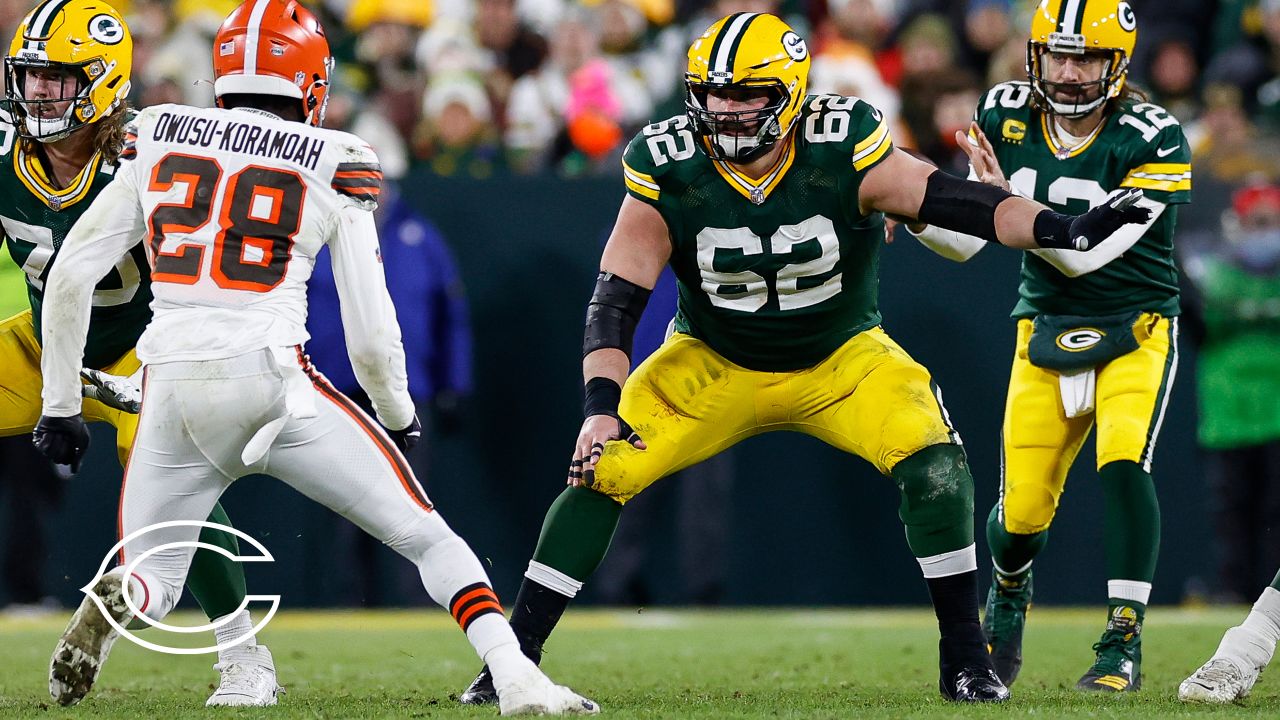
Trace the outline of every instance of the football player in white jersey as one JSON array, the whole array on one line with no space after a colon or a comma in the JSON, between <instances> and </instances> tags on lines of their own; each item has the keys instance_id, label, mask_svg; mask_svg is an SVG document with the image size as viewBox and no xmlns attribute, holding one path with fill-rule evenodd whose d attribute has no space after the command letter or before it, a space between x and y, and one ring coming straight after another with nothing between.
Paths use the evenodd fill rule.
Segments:
<instances>
[{"instance_id":1,"label":"football player in white jersey","mask_svg":"<svg viewBox=\"0 0 1280 720\"><path fill-rule=\"evenodd\" d=\"M115 625L164 618L178 601L193 548L160 546L196 540L196 527L167 527L130 539L133 532L167 521L202 520L232 481L254 472L272 475L350 519L416 564L428 594L450 612L496 677L502 713L597 713L597 705L548 680L521 652L479 560L433 508L402 455L421 433L409 394L400 331L385 284L373 215L382 174L371 148L351 134L321 129L331 60L325 34L313 15L294 0L248 0L225 19L214 41L216 109L169 105L147 108L130 127L120 170L68 236L46 286L43 416L35 433L37 446L60 463L79 458L86 444L79 376L91 291L97 280L142 236L153 271L154 315L137 348L145 370L139 432L126 476L121 508L122 562L93 586L102 606L87 596L60 641L51 672L51 693L65 705L88 693L117 634ZM376 411L376 422L330 386L304 355L307 280L322 246L330 246L352 364Z\"/></svg>"}]
</instances>

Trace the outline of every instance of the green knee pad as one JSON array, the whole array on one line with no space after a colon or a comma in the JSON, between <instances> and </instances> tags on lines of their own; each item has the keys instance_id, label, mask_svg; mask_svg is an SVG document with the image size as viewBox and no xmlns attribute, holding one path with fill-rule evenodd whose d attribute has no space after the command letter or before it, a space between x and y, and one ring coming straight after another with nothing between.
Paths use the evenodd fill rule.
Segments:
<instances>
[{"instance_id":1,"label":"green knee pad","mask_svg":"<svg viewBox=\"0 0 1280 720\"><path fill-rule=\"evenodd\" d=\"M588 488L568 487L553 503L546 516L533 560L550 567L578 581L584 581L593 573L605 556L619 521L623 506L607 496Z\"/></svg>"},{"instance_id":2,"label":"green knee pad","mask_svg":"<svg viewBox=\"0 0 1280 720\"><path fill-rule=\"evenodd\" d=\"M900 517L905 526L908 543L915 557L928 557L965 548L974 543L974 491L972 477L963 448L957 445L941 444L924 448L898 463L891 474L901 492Z\"/></svg>"},{"instance_id":3,"label":"green knee pad","mask_svg":"<svg viewBox=\"0 0 1280 720\"><path fill-rule=\"evenodd\" d=\"M209 619L215 619L236 611L244 600L247 591L245 578L242 565L216 552L200 548L194 554L187 580L187 586ZM229 532L205 527L200 534L198 541L226 549L236 555L240 554L237 537ZM209 522L231 527L231 522L221 505L217 503L208 518Z\"/></svg>"}]
</instances>

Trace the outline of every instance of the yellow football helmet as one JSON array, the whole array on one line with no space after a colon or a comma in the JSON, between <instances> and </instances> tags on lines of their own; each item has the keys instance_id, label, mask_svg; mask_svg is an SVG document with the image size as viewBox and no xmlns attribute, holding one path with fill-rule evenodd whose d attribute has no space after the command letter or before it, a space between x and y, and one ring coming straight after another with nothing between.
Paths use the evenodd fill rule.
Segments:
<instances>
[{"instance_id":1,"label":"yellow football helmet","mask_svg":"<svg viewBox=\"0 0 1280 720\"><path fill-rule=\"evenodd\" d=\"M1137 37L1136 15L1127 0L1042 0L1034 11L1026 56L1026 71L1039 103L1047 110L1066 117L1081 117L1088 114L1110 99L1119 95L1124 85ZM1099 80L1085 83L1052 83L1045 79L1045 56L1050 53L1067 53L1074 54L1105 53L1107 63ZM1078 94L1076 102L1062 102L1055 100L1053 91L1067 86ZM1087 92L1093 84L1098 86L1098 96L1088 100L1082 98L1093 94Z\"/></svg>"},{"instance_id":2,"label":"yellow football helmet","mask_svg":"<svg viewBox=\"0 0 1280 720\"><path fill-rule=\"evenodd\" d=\"M132 38L123 18L112 6L102 0L43 0L24 18L15 35L4 61L5 89L5 106L20 134L44 142L51 142L65 137L80 127L99 121L124 103L129 91L132 59ZM65 109L58 112L61 103L66 103Z\"/></svg>"},{"instance_id":3,"label":"yellow football helmet","mask_svg":"<svg viewBox=\"0 0 1280 720\"><path fill-rule=\"evenodd\" d=\"M686 109L701 147L712 158L745 163L762 155L779 140L785 137L795 123L806 94L810 57L805 41L777 16L758 13L735 13L715 22L689 49L686 76ZM763 107L736 111L712 110L707 103L710 94L737 100L767 99Z\"/></svg>"}]
</instances>

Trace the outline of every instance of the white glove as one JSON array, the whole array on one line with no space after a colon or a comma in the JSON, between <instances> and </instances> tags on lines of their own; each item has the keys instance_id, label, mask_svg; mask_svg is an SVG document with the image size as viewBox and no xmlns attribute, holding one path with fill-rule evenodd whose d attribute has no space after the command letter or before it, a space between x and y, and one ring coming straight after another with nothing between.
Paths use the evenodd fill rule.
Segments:
<instances>
[{"instance_id":1,"label":"white glove","mask_svg":"<svg viewBox=\"0 0 1280 720\"><path fill-rule=\"evenodd\" d=\"M134 381L132 377L119 376L92 369L84 368L79 375L89 384L82 385L82 393L83 397L95 400L107 406L132 414L138 414L140 410L142 390Z\"/></svg>"}]
</instances>

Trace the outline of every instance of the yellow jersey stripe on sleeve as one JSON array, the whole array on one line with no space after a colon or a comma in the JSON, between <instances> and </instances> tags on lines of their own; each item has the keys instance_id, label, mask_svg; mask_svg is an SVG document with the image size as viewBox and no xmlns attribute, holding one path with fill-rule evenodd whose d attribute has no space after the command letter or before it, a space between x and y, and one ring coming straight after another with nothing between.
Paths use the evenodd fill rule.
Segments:
<instances>
[{"instance_id":1,"label":"yellow jersey stripe on sleeve","mask_svg":"<svg viewBox=\"0 0 1280 720\"><path fill-rule=\"evenodd\" d=\"M1132 169L1122 181L1119 186L1167 192L1187 191L1191 190L1192 173L1190 164L1182 163L1148 163Z\"/></svg>"},{"instance_id":2,"label":"yellow jersey stripe on sleeve","mask_svg":"<svg viewBox=\"0 0 1280 720\"><path fill-rule=\"evenodd\" d=\"M880 160L892 146L892 140L886 124L882 121L876 130L868 138L856 144L852 162L855 170L860 171L866 169Z\"/></svg>"},{"instance_id":3,"label":"yellow jersey stripe on sleeve","mask_svg":"<svg viewBox=\"0 0 1280 720\"><path fill-rule=\"evenodd\" d=\"M1175 181L1173 180L1162 180L1134 177L1128 177L1119 185L1122 187L1132 187L1147 190L1151 190L1167 192L1190 191L1192 187L1190 178Z\"/></svg>"},{"instance_id":4,"label":"yellow jersey stripe on sleeve","mask_svg":"<svg viewBox=\"0 0 1280 720\"><path fill-rule=\"evenodd\" d=\"M1185 173L1189 175L1192 169L1190 164L1186 163L1147 163L1133 168L1130 172L1131 175L1136 173L1157 174L1174 174L1181 175Z\"/></svg>"},{"instance_id":5,"label":"yellow jersey stripe on sleeve","mask_svg":"<svg viewBox=\"0 0 1280 720\"><path fill-rule=\"evenodd\" d=\"M624 181L627 188L631 191L637 194L655 201L659 199L660 193L658 189L636 181L628 174L624 173Z\"/></svg>"},{"instance_id":6,"label":"yellow jersey stripe on sleeve","mask_svg":"<svg viewBox=\"0 0 1280 720\"><path fill-rule=\"evenodd\" d=\"M855 156L869 148L878 145L888 133L888 125L882 120L873 132L855 145L854 152Z\"/></svg>"}]
</instances>

